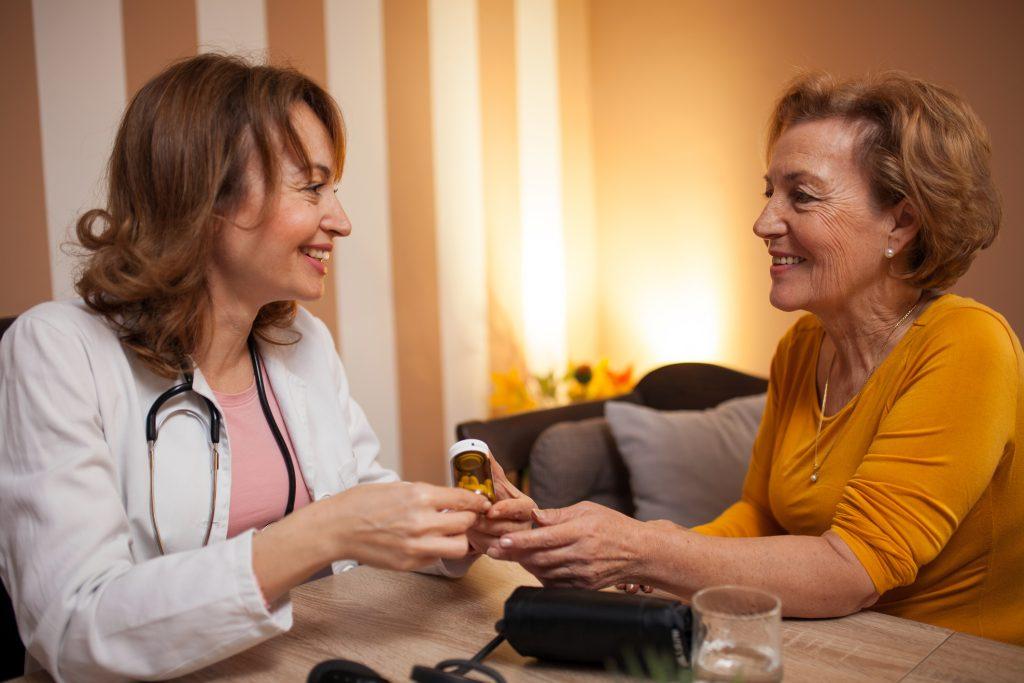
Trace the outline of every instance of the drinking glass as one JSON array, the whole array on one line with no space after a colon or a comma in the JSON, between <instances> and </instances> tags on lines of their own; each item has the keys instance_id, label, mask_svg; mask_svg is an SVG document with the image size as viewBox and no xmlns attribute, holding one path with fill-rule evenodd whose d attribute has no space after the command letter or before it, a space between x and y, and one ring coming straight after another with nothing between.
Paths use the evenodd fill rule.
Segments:
<instances>
[{"instance_id":1,"label":"drinking glass","mask_svg":"<svg viewBox=\"0 0 1024 683\"><path fill-rule=\"evenodd\" d=\"M703 589L692 597L692 611L694 620L691 656L695 682L762 683L776 683L782 681L781 640L781 602L776 596L755 588L728 585Z\"/></svg>"}]
</instances>

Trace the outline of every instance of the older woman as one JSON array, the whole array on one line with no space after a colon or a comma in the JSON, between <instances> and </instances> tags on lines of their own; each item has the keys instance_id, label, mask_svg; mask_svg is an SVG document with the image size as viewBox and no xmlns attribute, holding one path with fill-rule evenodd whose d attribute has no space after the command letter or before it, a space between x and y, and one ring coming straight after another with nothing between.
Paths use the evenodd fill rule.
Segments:
<instances>
[{"instance_id":1,"label":"older woman","mask_svg":"<svg viewBox=\"0 0 1024 683\"><path fill-rule=\"evenodd\" d=\"M77 285L82 301L44 303L21 315L0 344L0 575L9 590L29 657L59 679L102 680L174 677L237 652L291 627L289 589L318 572L351 568L355 562L400 570L433 566L446 575L460 572L470 549L483 550L528 516L533 503L499 486L496 506L468 491L402 482L377 462L378 442L354 399L328 329L294 301L320 298L335 239L349 235L351 226L333 191L342 169L345 138L339 110L329 95L300 73L209 54L174 65L141 89L124 114L111 157L107 209L90 211L78 223L78 237L89 254Z\"/></svg>"},{"instance_id":2,"label":"older woman","mask_svg":"<svg viewBox=\"0 0 1024 683\"><path fill-rule=\"evenodd\" d=\"M943 292L966 271L977 251L991 245L1000 224L1000 208L989 170L989 142L980 121L962 100L938 87L897 73L842 83L819 74L798 79L779 99L770 127L764 209L753 228L771 256L771 303L782 310L808 310L780 341L771 368L768 401L740 500L709 524L688 531L666 522L641 523L591 503L535 513L539 528L505 535L493 556L518 559L546 583L597 588L614 584L651 585L685 596L710 584L736 583L762 587L779 595L787 615L810 617L840 616L866 608L1024 645L1024 381L1024 357L1017 337L1002 316L978 302Z\"/></svg>"}]
</instances>

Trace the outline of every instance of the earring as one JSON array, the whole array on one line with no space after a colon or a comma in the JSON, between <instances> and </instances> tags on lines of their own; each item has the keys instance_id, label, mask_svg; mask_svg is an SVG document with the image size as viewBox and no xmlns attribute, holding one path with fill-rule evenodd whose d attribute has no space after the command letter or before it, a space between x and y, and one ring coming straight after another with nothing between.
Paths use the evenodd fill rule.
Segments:
<instances>
[{"instance_id":1,"label":"earring","mask_svg":"<svg viewBox=\"0 0 1024 683\"><path fill-rule=\"evenodd\" d=\"M884 252L885 257L889 259L891 259L895 256L895 252L893 248L891 247L887 247Z\"/></svg>"}]
</instances>

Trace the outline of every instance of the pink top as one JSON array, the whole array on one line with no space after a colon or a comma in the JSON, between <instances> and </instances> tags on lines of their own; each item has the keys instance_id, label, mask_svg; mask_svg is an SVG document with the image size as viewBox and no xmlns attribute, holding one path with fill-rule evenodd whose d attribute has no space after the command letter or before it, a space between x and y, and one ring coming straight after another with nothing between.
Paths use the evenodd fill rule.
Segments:
<instances>
[{"instance_id":1,"label":"pink top","mask_svg":"<svg viewBox=\"0 0 1024 683\"><path fill-rule=\"evenodd\" d=\"M227 537L233 537L251 528L260 529L282 517L286 506L289 489L287 471L272 432L264 417L255 383L239 394L214 393L223 413L231 448L231 488ZM264 385L273 416L286 442L296 474L296 493L294 506L296 510L310 503L310 496L295 456L289 433L270 383L265 380Z\"/></svg>"}]
</instances>

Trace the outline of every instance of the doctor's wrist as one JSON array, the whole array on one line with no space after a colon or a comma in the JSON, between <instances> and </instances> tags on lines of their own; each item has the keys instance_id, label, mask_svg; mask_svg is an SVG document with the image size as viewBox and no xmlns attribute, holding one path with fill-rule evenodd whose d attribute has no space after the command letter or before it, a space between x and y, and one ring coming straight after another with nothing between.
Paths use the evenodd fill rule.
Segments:
<instances>
[{"instance_id":1,"label":"doctor's wrist","mask_svg":"<svg viewBox=\"0 0 1024 683\"><path fill-rule=\"evenodd\" d=\"M318 521L317 503L303 508L257 532L252 539L253 569L260 589L266 602L270 604L281 598L292 588L300 584L334 560L330 543L326 542L326 535Z\"/></svg>"},{"instance_id":2,"label":"doctor's wrist","mask_svg":"<svg viewBox=\"0 0 1024 683\"><path fill-rule=\"evenodd\" d=\"M356 559L352 554L353 550L351 541L346 533L347 525L339 522L337 506L333 496L304 507L300 512L305 513L300 533L306 546L318 564L317 570L343 559Z\"/></svg>"}]
</instances>

